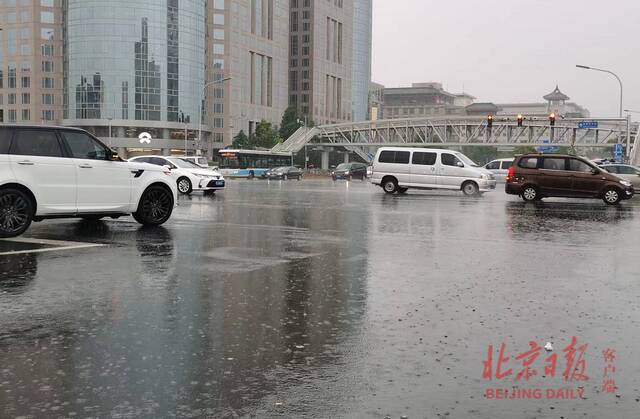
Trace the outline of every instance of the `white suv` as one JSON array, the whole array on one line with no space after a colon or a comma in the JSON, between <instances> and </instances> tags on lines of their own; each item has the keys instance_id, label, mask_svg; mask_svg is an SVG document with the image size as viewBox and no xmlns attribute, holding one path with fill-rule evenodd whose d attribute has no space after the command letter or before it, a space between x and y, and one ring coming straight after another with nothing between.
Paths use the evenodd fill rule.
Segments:
<instances>
[{"instance_id":1,"label":"white suv","mask_svg":"<svg viewBox=\"0 0 640 419\"><path fill-rule=\"evenodd\" d=\"M460 190L466 195L472 196L496 189L496 181L492 173L477 165L461 152L439 149L388 147L382 147L378 151L374 160L371 182L382 187L388 194L399 193L405 193L409 188L426 189Z\"/></svg>"},{"instance_id":2,"label":"white suv","mask_svg":"<svg viewBox=\"0 0 640 419\"><path fill-rule=\"evenodd\" d=\"M164 168L147 164L126 162L121 160L105 145L85 131L71 128L18 125L0 126L0 237L13 237L22 234L32 222L50 218L72 218L76 217L95 220L105 217L115 218L131 214L140 223L146 225L161 225L169 219L177 201L177 189L170 172Z\"/></svg>"}]
</instances>

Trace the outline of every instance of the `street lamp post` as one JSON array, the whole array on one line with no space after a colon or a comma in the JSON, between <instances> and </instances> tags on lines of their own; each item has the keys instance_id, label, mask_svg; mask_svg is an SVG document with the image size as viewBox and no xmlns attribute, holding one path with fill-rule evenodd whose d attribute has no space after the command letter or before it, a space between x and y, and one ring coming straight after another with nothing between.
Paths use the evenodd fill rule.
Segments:
<instances>
[{"instance_id":1,"label":"street lamp post","mask_svg":"<svg viewBox=\"0 0 640 419\"><path fill-rule=\"evenodd\" d=\"M202 90L201 99L200 97L199 114L198 116L199 118L198 141L201 146L202 140L202 125L203 115L202 117L203 109L203 104L205 97L206 89L212 85L216 84L220 84L226 81L231 80L231 76L223 79L215 80L205 84Z\"/></svg>"},{"instance_id":2,"label":"street lamp post","mask_svg":"<svg viewBox=\"0 0 640 419\"><path fill-rule=\"evenodd\" d=\"M577 68L596 71L603 72L613 75L617 80L620 86L620 98L619 113L619 117L622 118L623 110L623 85L621 80L619 76L609 70L596 68L588 66L582 65L576 65Z\"/></svg>"},{"instance_id":3,"label":"street lamp post","mask_svg":"<svg viewBox=\"0 0 640 419\"><path fill-rule=\"evenodd\" d=\"M112 122L113 118L109 117L110 118L107 118L108 122L108 126L109 144L110 149L112 146Z\"/></svg>"}]
</instances>

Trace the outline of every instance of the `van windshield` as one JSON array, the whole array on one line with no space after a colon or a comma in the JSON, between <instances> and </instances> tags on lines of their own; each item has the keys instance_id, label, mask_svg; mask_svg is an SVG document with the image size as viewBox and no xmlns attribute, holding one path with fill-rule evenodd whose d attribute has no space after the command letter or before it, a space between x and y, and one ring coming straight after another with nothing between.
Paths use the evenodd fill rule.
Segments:
<instances>
[{"instance_id":1,"label":"van windshield","mask_svg":"<svg viewBox=\"0 0 640 419\"><path fill-rule=\"evenodd\" d=\"M473 167L479 167L475 162L463 154L461 153L455 153L456 157L457 157L467 165Z\"/></svg>"}]
</instances>

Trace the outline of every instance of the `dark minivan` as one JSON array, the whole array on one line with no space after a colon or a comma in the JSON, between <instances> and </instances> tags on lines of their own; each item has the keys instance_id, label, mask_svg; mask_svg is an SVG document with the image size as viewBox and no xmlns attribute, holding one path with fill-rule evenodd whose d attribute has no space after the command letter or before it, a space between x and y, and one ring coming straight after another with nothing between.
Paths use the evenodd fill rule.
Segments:
<instances>
[{"instance_id":1,"label":"dark minivan","mask_svg":"<svg viewBox=\"0 0 640 419\"><path fill-rule=\"evenodd\" d=\"M520 196L526 201L537 201L547 197L566 197L603 199L606 204L615 205L622 200L632 198L634 191L631 183L607 172L586 159L574 156L555 154L526 154L515 158L506 178L506 193Z\"/></svg>"}]
</instances>

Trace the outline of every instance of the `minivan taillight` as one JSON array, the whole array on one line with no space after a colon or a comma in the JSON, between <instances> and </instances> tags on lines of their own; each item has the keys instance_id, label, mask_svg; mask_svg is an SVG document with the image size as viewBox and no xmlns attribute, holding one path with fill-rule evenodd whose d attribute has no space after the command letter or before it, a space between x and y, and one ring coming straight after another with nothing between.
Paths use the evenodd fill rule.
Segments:
<instances>
[{"instance_id":1,"label":"minivan taillight","mask_svg":"<svg viewBox=\"0 0 640 419\"><path fill-rule=\"evenodd\" d=\"M513 166L511 166L508 170L507 176L506 178L506 182L512 182L515 176L515 170Z\"/></svg>"}]
</instances>

